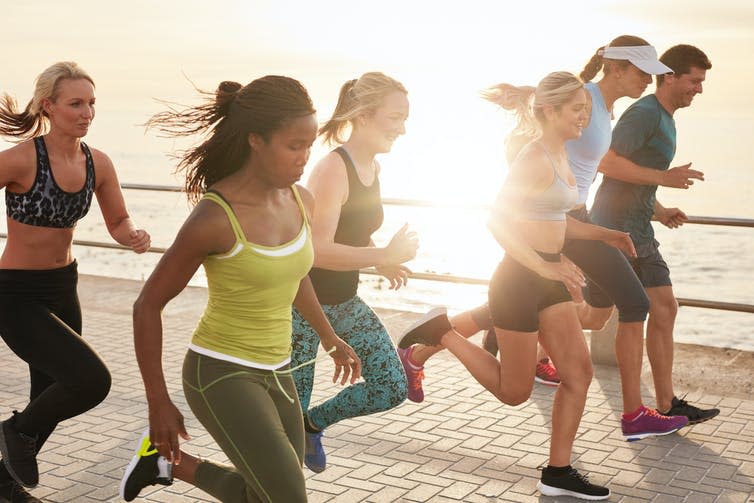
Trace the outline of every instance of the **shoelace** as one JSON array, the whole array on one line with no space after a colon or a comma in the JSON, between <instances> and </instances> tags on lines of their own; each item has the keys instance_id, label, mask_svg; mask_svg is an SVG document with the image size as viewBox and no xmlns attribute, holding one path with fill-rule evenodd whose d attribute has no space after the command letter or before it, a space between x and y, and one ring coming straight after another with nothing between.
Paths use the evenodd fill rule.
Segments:
<instances>
[{"instance_id":1,"label":"shoelace","mask_svg":"<svg viewBox=\"0 0 754 503\"><path fill-rule=\"evenodd\" d=\"M587 485L591 485L588 480L588 476L579 472L574 468L570 467L569 471L564 475L566 476L575 478ZM546 469L546 465L541 465L537 467L538 471L542 472Z\"/></svg>"},{"instance_id":2,"label":"shoelace","mask_svg":"<svg viewBox=\"0 0 754 503\"><path fill-rule=\"evenodd\" d=\"M423 370L419 370L414 373L415 379L409 379L408 381L409 387L410 385L412 389L421 389L422 387L422 382L425 376Z\"/></svg>"},{"instance_id":3,"label":"shoelace","mask_svg":"<svg viewBox=\"0 0 754 503\"><path fill-rule=\"evenodd\" d=\"M647 407L645 407L645 415L653 417L663 421L670 421L672 420L672 416L665 415L654 409Z\"/></svg>"},{"instance_id":4,"label":"shoelace","mask_svg":"<svg viewBox=\"0 0 754 503\"><path fill-rule=\"evenodd\" d=\"M684 394L681 398L677 398L676 396L677 404L678 406L686 408L687 407L692 407L694 406L690 406L688 402L684 399L687 395L688 394Z\"/></svg>"},{"instance_id":5,"label":"shoelace","mask_svg":"<svg viewBox=\"0 0 754 503\"><path fill-rule=\"evenodd\" d=\"M543 374L549 378L554 379L558 377L557 371L553 365L552 365L548 359L546 362L541 362L543 361L538 362L538 369L542 375Z\"/></svg>"},{"instance_id":6,"label":"shoelace","mask_svg":"<svg viewBox=\"0 0 754 503\"><path fill-rule=\"evenodd\" d=\"M687 416L690 421L695 421L701 418L703 418L705 411L700 408L690 404L685 400L686 394L685 394L680 398L675 397L676 402L674 407L676 407L681 410L675 415L680 415Z\"/></svg>"},{"instance_id":7,"label":"shoelace","mask_svg":"<svg viewBox=\"0 0 754 503\"><path fill-rule=\"evenodd\" d=\"M577 479L587 486L591 485L586 474L579 473L576 469L572 468L571 469L568 473L568 475L572 477Z\"/></svg>"}]
</instances>

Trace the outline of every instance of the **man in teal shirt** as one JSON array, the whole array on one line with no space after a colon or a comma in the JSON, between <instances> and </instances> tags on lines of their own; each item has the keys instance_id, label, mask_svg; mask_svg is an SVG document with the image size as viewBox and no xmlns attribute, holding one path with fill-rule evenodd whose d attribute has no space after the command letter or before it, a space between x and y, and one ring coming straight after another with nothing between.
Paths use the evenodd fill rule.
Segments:
<instances>
[{"instance_id":1,"label":"man in teal shirt","mask_svg":"<svg viewBox=\"0 0 754 503\"><path fill-rule=\"evenodd\" d=\"M697 180L704 180L703 172L690 169L690 164L669 168L676 151L676 132L673 114L677 109L690 106L695 95L702 93L702 84L711 63L702 51L690 45L678 45L668 49L659 60L672 69L674 74L658 75L656 92L639 100L626 110L615 126L610 149L601 162L599 170L605 175L592 207L592 221L597 224L630 233L638 255L636 259L629 259L650 300L649 319L647 329L647 352L653 373L658 411L665 415L689 417L689 425L705 421L719 414L719 409L700 409L675 396L672 380L673 350L673 331L677 309L668 267L659 251L651 223L653 217L670 228L678 227L688 219L679 208L665 208L656 199L657 186L663 186L687 189Z\"/></svg>"}]
</instances>

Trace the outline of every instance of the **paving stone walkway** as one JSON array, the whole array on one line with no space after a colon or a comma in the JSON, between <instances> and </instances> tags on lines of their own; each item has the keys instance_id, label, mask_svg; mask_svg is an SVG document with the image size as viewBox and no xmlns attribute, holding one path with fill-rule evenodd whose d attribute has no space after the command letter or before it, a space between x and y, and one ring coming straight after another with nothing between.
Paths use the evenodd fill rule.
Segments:
<instances>
[{"instance_id":1,"label":"paving stone walkway","mask_svg":"<svg viewBox=\"0 0 754 503\"><path fill-rule=\"evenodd\" d=\"M452 355L441 354L429 362L425 384L427 398L423 404L406 403L390 412L345 421L328 429L323 440L328 456L328 469L319 475L305 470L310 502L488 502L497 501L526 502L578 501L570 499L541 497L536 490L539 466L546 463L553 389L537 385L530 400L518 407L503 406L472 379ZM590 474L593 481L611 486L613 502L754 502L754 400L749 396L720 396L705 392L690 392L688 400L722 409L719 418L669 436L629 443L622 440L619 424L621 405L619 381L615 367L596 366L585 413L575 444L574 465ZM79 288L84 312L84 335L102 356L113 373L113 387L106 401L92 411L61 424L39 455L41 483L32 493L46 502L118 501L118 483L137 439L146 425L146 407L141 379L132 350L131 307L141 286L140 282L82 275ZM173 399L185 415L192 440L185 446L190 452L222 462L225 458L188 409L181 391L180 368L188 340L207 298L205 289L189 288L170 304L164 314L165 337L164 366ZM0 413L3 417L26 404L28 377L26 366L4 346L0 344ZM168 487L142 491L142 501L173 502L215 501L199 490L179 481ZM337 392L327 378L332 368L325 356L319 370L312 404ZM410 312L378 311L394 337L417 316ZM643 383L647 403L651 404L651 381ZM751 380L753 371L741 378Z\"/></svg>"}]
</instances>

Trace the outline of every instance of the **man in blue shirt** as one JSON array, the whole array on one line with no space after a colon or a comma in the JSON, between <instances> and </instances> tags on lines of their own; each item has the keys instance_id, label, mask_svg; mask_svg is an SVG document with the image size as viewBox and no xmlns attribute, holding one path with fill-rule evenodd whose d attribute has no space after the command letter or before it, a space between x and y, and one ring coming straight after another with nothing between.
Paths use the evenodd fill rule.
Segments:
<instances>
[{"instance_id":1,"label":"man in blue shirt","mask_svg":"<svg viewBox=\"0 0 754 503\"><path fill-rule=\"evenodd\" d=\"M657 186L663 186L687 189L697 180L704 180L703 173L690 168L690 163L668 169L676 151L676 132L673 114L677 109L690 106L696 94L703 93L702 84L711 63L702 51L690 45L678 45L668 49L659 60L672 69L674 73L658 76L656 92L639 100L626 110L615 126L610 149L601 162L599 170L605 175L592 207L592 221L597 224L630 233L638 255L636 259L629 259L650 300L650 307L646 343L655 386L657 409L661 414L673 416L682 415L688 417L690 425L705 421L719 414L719 409L700 409L675 396L672 380L673 350L673 330L678 306L673 291L668 268L660 253L651 223L653 217L671 229L682 225L688 218L679 208L665 208L656 199ZM633 356L641 361L642 353Z\"/></svg>"}]
</instances>

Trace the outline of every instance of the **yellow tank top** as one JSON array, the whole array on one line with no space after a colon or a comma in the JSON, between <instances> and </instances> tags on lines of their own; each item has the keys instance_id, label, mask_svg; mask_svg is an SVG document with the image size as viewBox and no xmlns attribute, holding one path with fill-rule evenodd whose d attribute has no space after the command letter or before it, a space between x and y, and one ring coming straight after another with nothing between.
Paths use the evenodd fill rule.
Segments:
<instances>
[{"instance_id":1,"label":"yellow tank top","mask_svg":"<svg viewBox=\"0 0 754 503\"><path fill-rule=\"evenodd\" d=\"M290 361L292 328L291 305L297 293L300 280L310 271L314 256L310 229L305 210L295 185L292 190L303 217L303 223L297 236L288 243L270 247L248 242L229 204L216 193L208 192L202 198L220 205L226 213L233 229L236 241L230 252L208 256L203 263L208 283L208 304L192 338L191 349L200 353L258 368L276 369Z\"/></svg>"}]
</instances>

